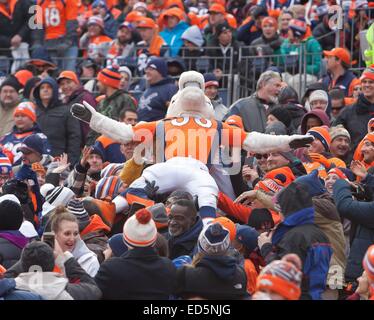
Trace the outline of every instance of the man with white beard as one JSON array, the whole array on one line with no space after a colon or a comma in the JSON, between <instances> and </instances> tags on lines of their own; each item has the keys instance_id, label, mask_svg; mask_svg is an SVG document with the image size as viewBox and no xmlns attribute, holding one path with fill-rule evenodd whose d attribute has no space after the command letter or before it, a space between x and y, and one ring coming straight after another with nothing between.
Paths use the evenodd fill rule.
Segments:
<instances>
[{"instance_id":1,"label":"man with white beard","mask_svg":"<svg viewBox=\"0 0 374 320\"><path fill-rule=\"evenodd\" d=\"M225 117L226 119L232 115L237 115L241 117L243 121L244 129L246 132L250 132L254 131L264 133L266 128L267 114L271 109L275 107L278 102L278 98L282 85L282 80L279 73L272 71L266 71L261 74L257 82L256 91L251 96L240 99L231 106Z\"/></svg>"}]
</instances>

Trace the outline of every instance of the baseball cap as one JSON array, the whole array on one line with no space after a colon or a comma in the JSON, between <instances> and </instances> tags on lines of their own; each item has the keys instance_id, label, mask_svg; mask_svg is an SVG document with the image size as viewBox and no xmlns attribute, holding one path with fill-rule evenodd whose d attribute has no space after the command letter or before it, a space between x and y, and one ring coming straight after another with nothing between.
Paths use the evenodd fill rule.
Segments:
<instances>
[{"instance_id":1,"label":"baseball cap","mask_svg":"<svg viewBox=\"0 0 374 320\"><path fill-rule=\"evenodd\" d=\"M344 48L342 48L338 47L340 48L335 48L330 51L323 51L324 55L328 57L331 56L333 56L338 58L347 64L354 64L357 62L355 61L351 61L351 56L348 50Z\"/></svg>"},{"instance_id":2,"label":"baseball cap","mask_svg":"<svg viewBox=\"0 0 374 320\"><path fill-rule=\"evenodd\" d=\"M32 134L25 139L22 144L17 150L25 153L35 152L40 154L41 156L44 152L43 143L43 141L40 136L36 134Z\"/></svg>"}]
</instances>

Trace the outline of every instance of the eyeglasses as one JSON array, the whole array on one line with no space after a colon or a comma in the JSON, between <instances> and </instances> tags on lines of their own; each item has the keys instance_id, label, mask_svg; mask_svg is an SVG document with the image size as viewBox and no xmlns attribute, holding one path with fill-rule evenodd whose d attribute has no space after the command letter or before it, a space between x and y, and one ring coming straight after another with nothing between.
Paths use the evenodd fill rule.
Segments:
<instances>
[{"instance_id":1,"label":"eyeglasses","mask_svg":"<svg viewBox=\"0 0 374 320\"><path fill-rule=\"evenodd\" d=\"M268 154L255 154L254 156L257 160L261 160L262 158L267 159L268 158Z\"/></svg>"}]
</instances>

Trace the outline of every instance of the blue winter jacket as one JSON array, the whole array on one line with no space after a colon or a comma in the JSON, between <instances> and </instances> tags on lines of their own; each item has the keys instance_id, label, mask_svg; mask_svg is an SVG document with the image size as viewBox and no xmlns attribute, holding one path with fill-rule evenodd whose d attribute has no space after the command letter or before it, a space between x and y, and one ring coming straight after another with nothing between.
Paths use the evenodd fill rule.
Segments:
<instances>
[{"instance_id":1,"label":"blue winter jacket","mask_svg":"<svg viewBox=\"0 0 374 320\"><path fill-rule=\"evenodd\" d=\"M370 202L362 202L353 199L350 184L344 180L337 180L333 187L333 198L339 213L343 217L351 221L351 229L354 233L351 238L350 254L349 255L346 268L345 275L347 281L356 281L357 278L362 275L363 270L362 263L363 258L369 246L374 243L374 201ZM370 184L367 177L366 182Z\"/></svg>"},{"instance_id":2,"label":"blue winter jacket","mask_svg":"<svg viewBox=\"0 0 374 320\"><path fill-rule=\"evenodd\" d=\"M177 56L180 49L183 45L183 41L181 37L185 30L188 29L189 25L185 22L181 21L172 29L165 28L161 33L160 31L160 35L168 45L170 48L170 56L173 57Z\"/></svg>"},{"instance_id":3,"label":"blue winter jacket","mask_svg":"<svg viewBox=\"0 0 374 320\"><path fill-rule=\"evenodd\" d=\"M139 101L138 108L138 115L139 121L145 121L149 122L163 119L165 117L168 106L168 104L171 100L172 96L176 93L178 89L176 85L174 84L174 80L168 77L162 80L157 83L152 85L144 92Z\"/></svg>"},{"instance_id":4,"label":"blue winter jacket","mask_svg":"<svg viewBox=\"0 0 374 320\"><path fill-rule=\"evenodd\" d=\"M272 244L265 244L261 249L261 254L265 259L267 263L273 260L278 259L289 253L294 253L298 255L302 261L303 269L302 294L300 299L305 299L322 300L321 294L325 291L326 283L332 251L331 246L327 237L314 223L314 210L312 207L303 209L286 216L285 220L278 226L273 235L272 240Z\"/></svg>"}]
</instances>

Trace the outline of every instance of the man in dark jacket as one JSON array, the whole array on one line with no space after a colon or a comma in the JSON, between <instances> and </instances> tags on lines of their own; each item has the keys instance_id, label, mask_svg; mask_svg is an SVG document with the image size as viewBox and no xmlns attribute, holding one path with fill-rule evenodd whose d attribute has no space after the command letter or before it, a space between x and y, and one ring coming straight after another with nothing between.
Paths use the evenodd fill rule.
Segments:
<instances>
[{"instance_id":1,"label":"man in dark jacket","mask_svg":"<svg viewBox=\"0 0 374 320\"><path fill-rule=\"evenodd\" d=\"M334 122L333 126L341 124L347 129L351 137L351 145L352 147L348 157L350 159L352 156L354 151L359 143L367 133L367 122L373 117L374 109L374 68L366 68L361 76L362 88L362 94L360 94L356 103L351 106L346 106Z\"/></svg>"},{"instance_id":2,"label":"man in dark jacket","mask_svg":"<svg viewBox=\"0 0 374 320\"><path fill-rule=\"evenodd\" d=\"M145 70L145 76L149 87L142 95L139 101L138 112L139 121L152 121L159 120L164 118L168 107L172 97L177 91L177 87L174 83L174 80L167 76L167 63L161 58L154 58L149 61Z\"/></svg>"},{"instance_id":3,"label":"man in dark jacket","mask_svg":"<svg viewBox=\"0 0 374 320\"><path fill-rule=\"evenodd\" d=\"M74 165L78 160L80 153L80 148L81 134L79 121L72 116L69 109L61 103L61 102L58 98L58 86L56 81L52 77L47 77L41 81L34 91L35 100L37 107L36 111L37 119L37 123L41 130L46 135L51 146L51 156L59 156L63 153L67 153L69 162Z\"/></svg>"},{"instance_id":4,"label":"man in dark jacket","mask_svg":"<svg viewBox=\"0 0 374 320\"><path fill-rule=\"evenodd\" d=\"M84 89L79 80L75 72L71 71L62 71L57 79L57 81L64 97L64 102L67 106L69 110L74 103L83 103L84 100L89 103L94 107L96 107L96 102L95 98L92 93ZM89 131L89 124L82 122L80 122L81 130L81 136L82 140L81 145L83 147L86 141L86 137Z\"/></svg>"},{"instance_id":5,"label":"man in dark jacket","mask_svg":"<svg viewBox=\"0 0 374 320\"><path fill-rule=\"evenodd\" d=\"M262 33L261 26L262 19L268 15L266 7L260 6L254 6L251 12L251 19L247 21L246 19L243 24L238 28L237 39L245 43L245 45L250 45L252 41L260 37Z\"/></svg>"},{"instance_id":6,"label":"man in dark jacket","mask_svg":"<svg viewBox=\"0 0 374 320\"><path fill-rule=\"evenodd\" d=\"M208 225L200 235L198 241L198 252L193 262L194 268L185 266L177 271L177 285L176 294L184 299L191 298L214 299L242 299L246 296L247 280L245 272L234 257L229 254L230 240L230 234L228 230L222 227L220 223L216 222Z\"/></svg>"},{"instance_id":7,"label":"man in dark jacket","mask_svg":"<svg viewBox=\"0 0 374 320\"><path fill-rule=\"evenodd\" d=\"M230 73L231 61L233 58L233 61L238 61L239 55L239 49L241 45L235 38L233 35L233 31L227 21L225 21L222 23L217 25L215 29L215 37L212 38L207 42L206 47L207 47L206 52L207 56L214 57L211 61L210 66L210 71L216 70L218 69L224 74ZM233 63L233 68L236 70L237 63ZM215 47L214 49L210 49L210 47Z\"/></svg>"},{"instance_id":8,"label":"man in dark jacket","mask_svg":"<svg viewBox=\"0 0 374 320\"><path fill-rule=\"evenodd\" d=\"M192 255L200 233L203 227L202 219L197 214L193 201L181 199L177 201L172 205L168 219L169 237L168 241L169 249L169 258L174 259L183 255Z\"/></svg>"},{"instance_id":9,"label":"man in dark jacket","mask_svg":"<svg viewBox=\"0 0 374 320\"><path fill-rule=\"evenodd\" d=\"M278 96L281 89L281 78L279 74L273 71L267 71L262 73L257 83L256 92L249 97L240 99L233 104L226 115L225 119L232 115L238 115L243 119L244 130L248 132L255 131L263 133L265 132L267 117L267 112L274 107L278 101Z\"/></svg>"},{"instance_id":10,"label":"man in dark jacket","mask_svg":"<svg viewBox=\"0 0 374 320\"><path fill-rule=\"evenodd\" d=\"M322 82L329 90L335 87L338 87L344 90L345 96L349 96L350 91L352 91L350 87L352 82L356 77L349 69L351 65L351 55L347 49L343 48L335 48L330 51L324 51L325 56L327 60L326 69L327 67L327 76L323 77Z\"/></svg>"},{"instance_id":11,"label":"man in dark jacket","mask_svg":"<svg viewBox=\"0 0 374 320\"><path fill-rule=\"evenodd\" d=\"M31 5L31 1L27 0L19 0L13 5L10 4L14 2L6 0L0 0L0 47L4 49L10 49L10 47L18 48L22 42L30 43L30 30L29 23L31 16L29 12L29 8ZM10 56L10 50L6 53Z\"/></svg>"},{"instance_id":12,"label":"man in dark jacket","mask_svg":"<svg viewBox=\"0 0 374 320\"><path fill-rule=\"evenodd\" d=\"M114 299L118 300L139 299L155 300L168 299L170 295L174 293L176 278L176 271L174 266L169 258L161 257L156 253L154 248L157 238L157 229L151 213L145 209L141 209L127 220L123 229L123 239L129 250L121 256L108 259L101 266L95 278L96 282L103 294L103 299L109 300Z\"/></svg>"},{"instance_id":13,"label":"man in dark jacket","mask_svg":"<svg viewBox=\"0 0 374 320\"><path fill-rule=\"evenodd\" d=\"M293 182L279 193L277 197L277 201L284 219L277 227L271 237L264 233L259 236L259 246L261 250L261 254L265 259L267 263L280 258L289 253L295 253L300 257L303 267L302 299L309 299L318 300L322 299L321 295L325 289L332 251L328 238L314 223L315 214L311 195L302 184Z\"/></svg>"},{"instance_id":14,"label":"man in dark jacket","mask_svg":"<svg viewBox=\"0 0 374 320\"><path fill-rule=\"evenodd\" d=\"M320 43L323 50L331 50L335 48L335 36L336 36L334 31L330 29L329 25L329 21L331 17L326 10L319 10L319 8L317 8L317 13L320 22L317 24L313 30L312 34L318 41ZM327 4L325 7L327 8Z\"/></svg>"},{"instance_id":15,"label":"man in dark jacket","mask_svg":"<svg viewBox=\"0 0 374 320\"><path fill-rule=\"evenodd\" d=\"M100 101L97 107L98 112L115 120L119 121L121 111L125 109L132 110L136 111L136 107L134 99L127 93L120 89L119 90L122 76L116 68L109 67L104 69L99 72L97 78L98 82L97 84L100 94L105 95L104 99ZM101 135L91 130L88 135L86 144L90 145L94 144L95 140Z\"/></svg>"},{"instance_id":16,"label":"man in dark jacket","mask_svg":"<svg viewBox=\"0 0 374 320\"><path fill-rule=\"evenodd\" d=\"M340 216L350 220L352 224L351 227L351 245L345 274L347 282L355 282L358 277L362 275L363 269L362 264L362 260L369 246L374 243L374 220L372 215L374 208L374 202L364 202L358 201L352 198L351 186L347 181L340 179L333 185L333 197ZM368 179L367 183L370 184L370 174L365 180Z\"/></svg>"}]
</instances>

